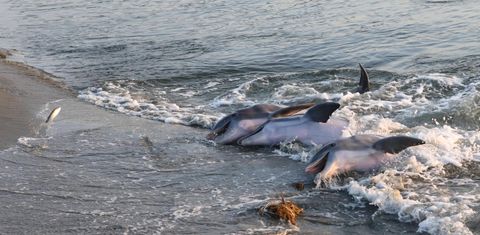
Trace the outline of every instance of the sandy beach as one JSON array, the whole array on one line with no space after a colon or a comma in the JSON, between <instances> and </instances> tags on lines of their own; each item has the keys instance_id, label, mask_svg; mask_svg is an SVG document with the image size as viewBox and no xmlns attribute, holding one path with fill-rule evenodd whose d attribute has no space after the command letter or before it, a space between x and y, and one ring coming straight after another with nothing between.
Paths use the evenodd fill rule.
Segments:
<instances>
[{"instance_id":1,"label":"sandy beach","mask_svg":"<svg viewBox=\"0 0 480 235\"><path fill-rule=\"evenodd\" d=\"M35 127L41 123L43 117L38 117L35 115L41 111L46 103L66 97L72 97L72 93L66 90L61 90L51 81L45 79L41 79L41 72L32 70L1 59L0 60L0 108L2 111L0 114L0 121L3 125L0 125L0 148L5 148L14 145L20 136L32 136L35 132Z\"/></svg>"}]
</instances>

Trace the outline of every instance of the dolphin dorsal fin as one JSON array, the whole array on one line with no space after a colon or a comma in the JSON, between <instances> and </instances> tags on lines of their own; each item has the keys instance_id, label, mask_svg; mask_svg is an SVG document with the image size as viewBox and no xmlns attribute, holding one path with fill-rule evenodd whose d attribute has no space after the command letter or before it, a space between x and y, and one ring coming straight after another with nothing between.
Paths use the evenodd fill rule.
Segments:
<instances>
[{"instance_id":1,"label":"dolphin dorsal fin","mask_svg":"<svg viewBox=\"0 0 480 235\"><path fill-rule=\"evenodd\" d=\"M409 147L424 144L426 143L423 140L411 137L405 136L392 136L394 137L389 137L379 140L373 144L373 148L379 151L382 151L387 153L396 154Z\"/></svg>"},{"instance_id":2,"label":"dolphin dorsal fin","mask_svg":"<svg viewBox=\"0 0 480 235\"><path fill-rule=\"evenodd\" d=\"M359 64L360 70L360 77L359 86L358 90L360 94L362 94L369 91L370 89L369 78L368 74L364 68L361 64Z\"/></svg>"},{"instance_id":3,"label":"dolphin dorsal fin","mask_svg":"<svg viewBox=\"0 0 480 235\"><path fill-rule=\"evenodd\" d=\"M340 107L340 104L333 102L327 102L320 104L316 105L308 110L305 114L304 117L305 117L315 122L323 122L323 123L327 122L330 117L332 113Z\"/></svg>"},{"instance_id":4,"label":"dolphin dorsal fin","mask_svg":"<svg viewBox=\"0 0 480 235\"><path fill-rule=\"evenodd\" d=\"M305 103L307 104L303 104L292 106L288 106L290 107L283 108L274 112L270 115L270 118L278 118L291 116L303 110L310 108L316 104L312 103Z\"/></svg>"}]
</instances>

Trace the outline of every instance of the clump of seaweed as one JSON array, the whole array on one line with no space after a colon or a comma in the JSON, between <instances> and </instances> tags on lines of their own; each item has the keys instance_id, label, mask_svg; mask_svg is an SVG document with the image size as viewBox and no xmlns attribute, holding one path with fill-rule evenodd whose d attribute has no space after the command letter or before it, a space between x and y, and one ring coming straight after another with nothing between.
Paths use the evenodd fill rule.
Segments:
<instances>
[{"instance_id":1,"label":"clump of seaweed","mask_svg":"<svg viewBox=\"0 0 480 235\"><path fill-rule=\"evenodd\" d=\"M301 208L293 202L288 200L283 199L285 198L281 194L281 200L274 200L270 201L259 209L259 212L261 215L268 214L274 217L276 217L284 220L287 221L293 225L297 225L296 221L298 216L302 213L303 213L303 209Z\"/></svg>"},{"instance_id":2,"label":"clump of seaweed","mask_svg":"<svg viewBox=\"0 0 480 235\"><path fill-rule=\"evenodd\" d=\"M293 183L292 185L296 190L300 191L304 190L305 184L302 182L295 182L297 183Z\"/></svg>"},{"instance_id":3,"label":"clump of seaweed","mask_svg":"<svg viewBox=\"0 0 480 235\"><path fill-rule=\"evenodd\" d=\"M7 49L0 48L0 59L6 59L7 57L13 55L9 52L11 51L5 50Z\"/></svg>"}]
</instances>

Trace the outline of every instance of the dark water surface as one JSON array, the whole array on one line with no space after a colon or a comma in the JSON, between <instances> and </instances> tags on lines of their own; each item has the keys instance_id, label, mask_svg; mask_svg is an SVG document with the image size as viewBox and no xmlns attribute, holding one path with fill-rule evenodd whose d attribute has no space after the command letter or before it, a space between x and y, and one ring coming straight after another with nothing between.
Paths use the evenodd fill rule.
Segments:
<instances>
[{"instance_id":1,"label":"dark water surface","mask_svg":"<svg viewBox=\"0 0 480 235\"><path fill-rule=\"evenodd\" d=\"M480 94L480 6L477 1L289 1L55 1L0 1L0 48L16 49L10 59L25 62L58 76L78 93L78 98L95 106L71 98L47 104L38 115L42 116L56 104L64 107L58 121L47 127L43 135L19 138L17 145L0 152L1 200L0 231L7 233L125 233L273 233L292 232L338 234L375 234L424 232L434 234L479 234L480 182L479 160ZM396 161L379 172L353 177L329 188L313 189L312 177L302 172L311 150L288 144L277 148L248 149L230 146L217 146L204 140L205 129L165 124L147 119L208 128L221 116L236 109L257 103L291 104L334 99L343 105L334 115L347 119L350 123L346 135L369 133L388 135L401 134L423 138L428 144L404 151ZM256 209L270 199L277 198L282 191L305 208L305 216L299 220L299 229L258 215ZM357 86L358 62L367 66L372 82L373 92L361 95L349 93ZM307 190L298 193L289 184L299 181L307 181ZM100 110L97 105L114 111Z\"/></svg>"},{"instance_id":2,"label":"dark water surface","mask_svg":"<svg viewBox=\"0 0 480 235\"><path fill-rule=\"evenodd\" d=\"M414 71L418 62L425 62L459 58L480 53L478 42L480 16L477 1L446 1L438 3L431 1L405 1L397 3L381 1L207 1L86 1L1 1L8 23L1 27L7 48L17 48L25 54L27 61L63 77L73 86L86 87L97 81L125 79L132 80L162 80L173 79L177 82L190 78L195 80L222 79L229 74L237 74L268 72L304 72L355 66L360 62L374 68L404 73Z\"/></svg>"}]
</instances>

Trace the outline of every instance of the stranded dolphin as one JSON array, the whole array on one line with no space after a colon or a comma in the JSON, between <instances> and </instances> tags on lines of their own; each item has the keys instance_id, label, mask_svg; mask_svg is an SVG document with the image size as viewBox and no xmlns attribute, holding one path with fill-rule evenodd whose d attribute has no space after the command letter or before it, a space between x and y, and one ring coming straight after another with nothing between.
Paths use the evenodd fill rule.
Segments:
<instances>
[{"instance_id":1,"label":"stranded dolphin","mask_svg":"<svg viewBox=\"0 0 480 235\"><path fill-rule=\"evenodd\" d=\"M303 116L299 116L284 118L272 119L261 126L253 133L240 139L238 143L245 146L256 145L276 145L286 141L296 140L306 145L316 144L314 145L330 143L340 138L343 130L347 125L346 121L338 120L331 120L327 122L332 113L340 107L339 103L331 102L327 102L316 105L308 110Z\"/></svg>"},{"instance_id":2,"label":"stranded dolphin","mask_svg":"<svg viewBox=\"0 0 480 235\"><path fill-rule=\"evenodd\" d=\"M284 117L293 115L314 105L313 103L309 103L305 104L297 105L282 108L280 106L268 104L263 104L255 105L249 108L239 110L219 120L213 127L211 132L207 135L207 139L213 140L218 143L225 144L231 144L236 142L240 138L251 133L270 119Z\"/></svg>"},{"instance_id":3,"label":"stranded dolphin","mask_svg":"<svg viewBox=\"0 0 480 235\"><path fill-rule=\"evenodd\" d=\"M411 137L403 136L384 137L376 135L355 135L357 136L348 137L326 145L313 156L305 171L313 174L320 173L317 177L317 182L327 179L339 174L354 170L361 171L366 171L377 168L383 163L391 159L396 154L409 147L419 145L426 144L423 140Z\"/></svg>"},{"instance_id":4,"label":"stranded dolphin","mask_svg":"<svg viewBox=\"0 0 480 235\"><path fill-rule=\"evenodd\" d=\"M241 138L251 134L268 121L273 118L279 118L291 116L297 114L301 111L311 107L315 104L310 103L308 104L304 104L283 108L279 106L270 104L259 104L246 109L242 109L224 117L217 122L212 129L212 131L207 135L207 139L212 140L221 144L231 144L236 142ZM367 73L363 66L359 63L360 69L360 76L359 85L355 90L355 92L364 93L369 91L369 78ZM343 125L342 123L331 121L331 123L335 123L339 125Z\"/></svg>"}]
</instances>

